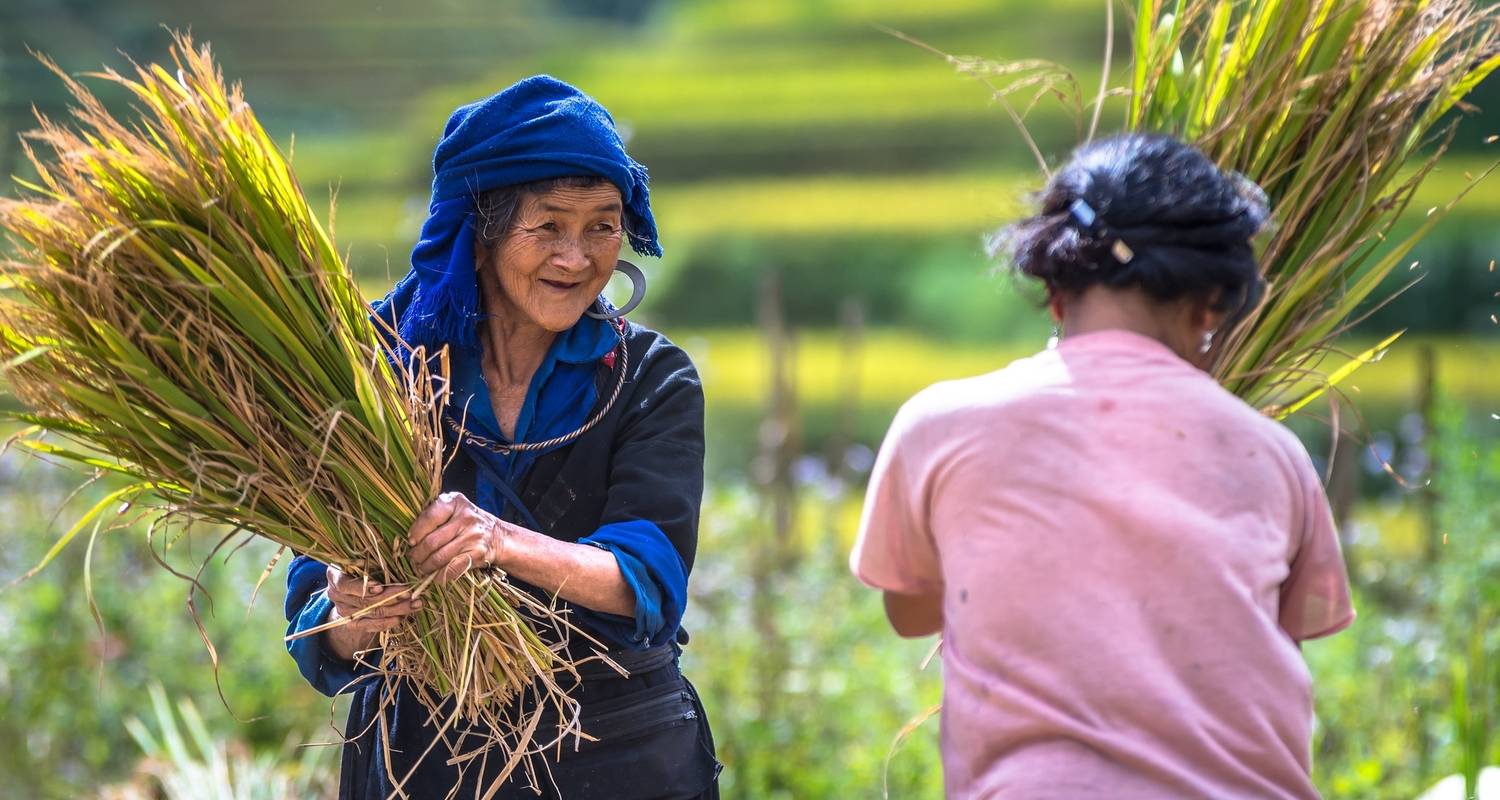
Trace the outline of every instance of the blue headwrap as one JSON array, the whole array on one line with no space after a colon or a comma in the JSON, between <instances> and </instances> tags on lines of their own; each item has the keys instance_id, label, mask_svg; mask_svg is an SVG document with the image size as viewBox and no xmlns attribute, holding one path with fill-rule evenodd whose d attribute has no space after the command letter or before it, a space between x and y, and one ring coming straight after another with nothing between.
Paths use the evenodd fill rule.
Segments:
<instances>
[{"instance_id":1,"label":"blue headwrap","mask_svg":"<svg viewBox=\"0 0 1500 800\"><path fill-rule=\"evenodd\" d=\"M472 222L477 194L491 189L560 177L589 175L607 178L619 189L624 203L624 223L631 246L637 253L660 257L661 251L649 202L646 169L628 156L610 114L597 102L570 85L547 75L526 78L492 97L457 108L450 117L434 154L434 176L428 216L412 255L412 269L375 308L375 313L394 323L403 340L412 346L477 345L476 324L480 317Z\"/></svg>"}]
</instances>

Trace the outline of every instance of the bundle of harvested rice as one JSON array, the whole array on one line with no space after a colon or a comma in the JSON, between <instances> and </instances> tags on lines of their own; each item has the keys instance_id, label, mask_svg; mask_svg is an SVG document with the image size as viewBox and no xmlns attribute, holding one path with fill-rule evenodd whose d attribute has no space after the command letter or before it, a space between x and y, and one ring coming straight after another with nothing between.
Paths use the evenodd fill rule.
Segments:
<instances>
[{"instance_id":1,"label":"bundle of harvested rice","mask_svg":"<svg viewBox=\"0 0 1500 800\"><path fill-rule=\"evenodd\" d=\"M16 200L0 200L0 228L10 235L16 256L2 265L8 291L0 299L0 357L9 389L27 409L20 447L111 474L123 482L57 542L38 569L103 513L122 502L159 512L159 519L209 521L252 533L374 581L408 586L385 601L422 591L425 605L412 622L382 635L381 680L411 679L428 689L428 706L436 713L442 696L456 699L439 727L463 720L488 724L496 734L481 749L498 749L508 774L524 757L576 732L577 706L558 685L558 674L573 669L560 654L571 628L562 616L492 572L471 571L450 584L420 580L406 557L405 534L412 520L438 493L443 457L441 375L431 374L429 354L400 347L393 331L378 329L331 237L317 221L284 159L245 103L238 86L228 88L205 49L180 36L171 52L176 70L154 65L96 75L129 91L138 113L129 122L112 116L85 87L59 72L77 102L70 127L43 118L26 151L39 176ZM564 720L555 738L536 730L544 706ZM521 693L534 693L525 716L512 711Z\"/></svg>"},{"instance_id":2,"label":"bundle of harvested rice","mask_svg":"<svg viewBox=\"0 0 1500 800\"><path fill-rule=\"evenodd\" d=\"M1045 173L1049 166L1024 125L1027 113L1049 94L1073 106L1081 138L1093 138L1109 98L1125 96L1125 131L1167 133L1194 144L1227 170L1239 171L1266 192L1274 222L1259 251L1267 296L1226 335L1217 338L1214 373L1231 391L1280 417L1302 408L1395 342L1398 333L1326 370L1336 339L1406 287L1390 285L1393 270L1471 188L1490 173L1471 176L1466 188L1449 203L1429 210L1415 230L1394 243L1386 238L1447 148L1466 96L1500 64L1500 8L1461 0L1139 0L1130 36L1133 60L1128 88L1109 88L1109 59L1114 37L1113 3L1108 3L1105 76L1091 110L1085 109L1077 78L1063 66L1044 60L1002 62L943 54L957 70L986 84L1019 127Z\"/></svg>"},{"instance_id":3,"label":"bundle of harvested rice","mask_svg":"<svg viewBox=\"0 0 1500 800\"><path fill-rule=\"evenodd\" d=\"M1337 338L1405 287L1389 283L1393 271L1468 191L1490 172L1471 176L1464 191L1445 205L1430 209L1415 230L1394 243L1386 239L1450 143L1466 96L1500 64L1500 9L1466 0L1180 0L1167 12L1159 0L1140 0L1133 36L1134 62L1126 126L1131 130L1167 132L1194 143L1224 168L1244 173L1266 192L1276 222L1260 253L1268 297L1222 343L1214 374L1233 392L1279 416L1303 407L1389 346L1400 333L1328 370L1323 368Z\"/></svg>"}]
</instances>

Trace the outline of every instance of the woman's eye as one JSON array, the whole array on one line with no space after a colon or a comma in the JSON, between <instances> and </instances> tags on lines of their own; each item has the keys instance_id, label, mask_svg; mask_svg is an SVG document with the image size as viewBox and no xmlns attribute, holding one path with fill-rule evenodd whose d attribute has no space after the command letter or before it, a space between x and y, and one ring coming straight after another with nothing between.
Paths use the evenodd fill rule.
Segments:
<instances>
[{"instance_id":1,"label":"woman's eye","mask_svg":"<svg viewBox=\"0 0 1500 800\"><path fill-rule=\"evenodd\" d=\"M559 229L557 223L548 221L538 226L540 230L544 230L550 232L555 232Z\"/></svg>"}]
</instances>

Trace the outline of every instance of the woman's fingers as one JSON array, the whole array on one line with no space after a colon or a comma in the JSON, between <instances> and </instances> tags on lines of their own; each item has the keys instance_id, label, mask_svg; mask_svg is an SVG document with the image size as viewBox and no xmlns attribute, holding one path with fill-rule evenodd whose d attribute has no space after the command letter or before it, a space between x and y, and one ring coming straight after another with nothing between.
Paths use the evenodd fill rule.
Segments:
<instances>
[{"instance_id":1,"label":"woman's fingers","mask_svg":"<svg viewBox=\"0 0 1500 800\"><path fill-rule=\"evenodd\" d=\"M344 628L349 634L362 637L375 635L393 629L422 607L422 600L412 597L409 593L401 594L402 586L388 586L348 575L330 565L327 571L328 580L326 593L338 616L347 619Z\"/></svg>"},{"instance_id":2,"label":"woman's fingers","mask_svg":"<svg viewBox=\"0 0 1500 800\"><path fill-rule=\"evenodd\" d=\"M448 581L454 579L469 569L487 567L491 562L491 544L485 528L470 526L461 532L441 548L432 553L418 568L419 572L424 575L440 573L439 580Z\"/></svg>"},{"instance_id":3,"label":"woman's fingers","mask_svg":"<svg viewBox=\"0 0 1500 800\"><path fill-rule=\"evenodd\" d=\"M454 553L452 557L439 562L440 568L433 570L439 572L438 580L444 582L455 580L470 569L480 566L483 560L482 553L473 548L466 548Z\"/></svg>"},{"instance_id":4,"label":"woman's fingers","mask_svg":"<svg viewBox=\"0 0 1500 800\"><path fill-rule=\"evenodd\" d=\"M338 592L346 596L355 597L372 597L377 598L383 596L388 590L400 588L399 586L388 586L372 581L367 578L351 576L331 566L327 570L327 584L330 592Z\"/></svg>"},{"instance_id":5,"label":"woman's fingers","mask_svg":"<svg viewBox=\"0 0 1500 800\"><path fill-rule=\"evenodd\" d=\"M411 564L422 576L434 570L436 565L431 569L423 567L430 564L435 554L461 537L468 527L468 520L464 518L453 518L443 525L429 532L424 538L417 542L408 555Z\"/></svg>"},{"instance_id":6,"label":"woman's fingers","mask_svg":"<svg viewBox=\"0 0 1500 800\"><path fill-rule=\"evenodd\" d=\"M398 598L386 604L382 608L411 600L409 595L395 595L403 587L387 586L371 584L367 588L356 581L346 581L341 585L330 584L326 593L336 607L343 609L357 609L374 605L393 596Z\"/></svg>"},{"instance_id":7,"label":"woman's fingers","mask_svg":"<svg viewBox=\"0 0 1500 800\"><path fill-rule=\"evenodd\" d=\"M409 596L398 597L387 602L381 602L387 598L381 597L361 597L357 595L349 595L330 592L328 596L330 601L341 610L358 610L377 606L382 609L397 607L412 600Z\"/></svg>"},{"instance_id":8,"label":"woman's fingers","mask_svg":"<svg viewBox=\"0 0 1500 800\"><path fill-rule=\"evenodd\" d=\"M420 575L426 576L438 571L446 565L456 554L469 549L473 537L465 530L459 527L439 546L426 553L422 560L414 565Z\"/></svg>"},{"instance_id":9,"label":"woman's fingers","mask_svg":"<svg viewBox=\"0 0 1500 800\"><path fill-rule=\"evenodd\" d=\"M405 618L382 618L371 620L362 628L369 633L381 633L392 629L398 626Z\"/></svg>"},{"instance_id":10,"label":"woman's fingers","mask_svg":"<svg viewBox=\"0 0 1500 800\"><path fill-rule=\"evenodd\" d=\"M422 511L413 522L408 531L408 545L416 546L434 531L444 525L461 508L468 502L462 493L453 492L442 494Z\"/></svg>"},{"instance_id":11,"label":"woman's fingers","mask_svg":"<svg viewBox=\"0 0 1500 800\"><path fill-rule=\"evenodd\" d=\"M365 639L390 630L406 621L414 611L421 608L421 600L408 600L391 603L385 606L348 609L338 609L338 615L346 619L343 628L348 636L358 637L363 641L369 641ZM370 643L357 649L366 649L374 644Z\"/></svg>"},{"instance_id":12,"label":"woman's fingers","mask_svg":"<svg viewBox=\"0 0 1500 800\"><path fill-rule=\"evenodd\" d=\"M397 628L406 618L365 618L349 619L342 628L337 630L344 630L346 636L355 637L359 644L353 649L358 650L365 650L377 646L377 642L373 640L376 635Z\"/></svg>"},{"instance_id":13,"label":"woman's fingers","mask_svg":"<svg viewBox=\"0 0 1500 800\"><path fill-rule=\"evenodd\" d=\"M361 620L403 619L422 607L422 601L408 599L377 606L367 606L352 609L345 615Z\"/></svg>"},{"instance_id":14,"label":"woman's fingers","mask_svg":"<svg viewBox=\"0 0 1500 800\"><path fill-rule=\"evenodd\" d=\"M385 588L378 584L364 582L357 579L346 579L329 583L327 590L328 596L337 602L354 603L361 605L367 605L380 599L386 595Z\"/></svg>"}]
</instances>

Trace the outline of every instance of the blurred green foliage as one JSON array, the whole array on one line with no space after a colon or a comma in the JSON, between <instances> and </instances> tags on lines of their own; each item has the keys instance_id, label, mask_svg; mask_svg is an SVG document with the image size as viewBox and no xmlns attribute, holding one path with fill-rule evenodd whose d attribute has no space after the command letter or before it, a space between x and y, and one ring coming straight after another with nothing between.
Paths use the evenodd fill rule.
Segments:
<instances>
[{"instance_id":1,"label":"blurred green foliage","mask_svg":"<svg viewBox=\"0 0 1500 800\"><path fill-rule=\"evenodd\" d=\"M92 617L83 574L89 547L80 540L34 579L0 591L0 735L13 744L0 763L0 796L65 798L126 773L142 755L125 731L124 720L151 710L145 687L154 682L170 688L172 695L196 699L210 725L258 748L277 747L294 734L298 743L333 740L330 702L308 689L281 647L284 569L271 576L255 605L247 610L249 598L274 549L258 539L230 557L233 545L224 548L204 574L197 609L220 660L218 677L186 607L189 585L159 566L148 547L142 525L101 534L92 550L92 590L100 621ZM105 493L97 484L64 503L83 477L12 452L0 459L0 512L8 522L0 557L0 579L8 583L34 564L70 521ZM223 532L204 529L176 539L164 559L180 572L192 576ZM166 539L159 536L153 544L159 556Z\"/></svg>"},{"instance_id":2,"label":"blurred green foliage","mask_svg":"<svg viewBox=\"0 0 1500 800\"><path fill-rule=\"evenodd\" d=\"M285 753L268 750L252 753L240 742L210 731L192 700L182 700L173 706L160 684L152 684L149 689L153 714L150 723L134 716L124 724L146 758L132 782L106 788L100 800L293 800L333 795L337 780L337 753L327 748L296 748L289 743Z\"/></svg>"},{"instance_id":3,"label":"blurred green foliage","mask_svg":"<svg viewBox=\"0 0 1500 800\"><path fill-rule=\"evenodd\" d=\"M699 560L692 578L690 609L684 624L693 636L684 653L683 671L701 690L725 771L720 784L725 797L776 799L880 796L888 757L900 729L940 700L940 670L936 661L925 671L920 668L934 641L900 641L888 629L879 595L858 585L847 573L846 518L840 518L841 495L822 495L808 505L801 543L762 576L756 566L774 535L767 524L764 498L740 488L715 491L705 510ZM935 717L888 759L891 798L939 797L942 789Z\"/></svg>"},{"instance_id":4,"label":"blurred green foliage","mask_svg":"<svg viewBox=\"0 0 1500 800\"><path fill-rule=\"evenodd\" d=\"M1305 652L1314 673L1318 707L1315 765L1324 791L1331 797L1413 797L1445 775L1460 773L1472 783L1480 768L1500 761L1496 713L1500 706L1500 540L1500 514L1493 500L1500 490L1500 446L1493 417L1468 414L1451 400L1441 405L1438 430L1427 448L1433 460L1431 495L1420 489L1404 514L1416 517L1401 525L1401 513L1388 504L1386 516L1352 526L1346 552L1360 617L1346 633L1306 645ZM1424 496L1430 516L1423 520Z\"/></svg>"}]
</instances>

